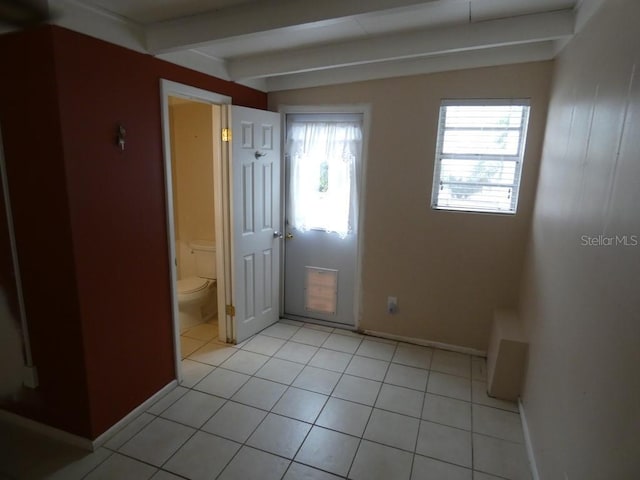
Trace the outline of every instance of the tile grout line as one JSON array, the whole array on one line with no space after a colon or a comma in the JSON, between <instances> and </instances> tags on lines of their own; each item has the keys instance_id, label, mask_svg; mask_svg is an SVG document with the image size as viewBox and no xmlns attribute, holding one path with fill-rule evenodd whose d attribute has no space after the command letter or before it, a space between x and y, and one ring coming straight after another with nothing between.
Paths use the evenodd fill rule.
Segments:
<instances>
[{"instance_id":1,"label":"tile grout line","mask_svg":"<svg viewBox=\"0 0 640 480\"><path fill-rule=\"evenodd\" d=\"M362 444L366 430L370 422L377 402L381 391L384 384L384 379L388 373L390 367L392 362L391 361L396 352L398 348L398 343L395 344L393 353L385 371L385 376L384 374L383 379L380 383L380 387L378 391L370 412L361 437L360 437L356 451L351 461L346 477L348 478L350 473L353 468L354 463ZM413 463L413 456L412 458L412 465ZM360 344L362 344L362 340Z\"/></svg>"},{"instance_id":2,"label":"tile grout line","mask_svg":"<svg viewBox=\"0 0 640 480\"><path fill-rule=\"evenodd\" d=\"M467 403L469 403L471 408L477 403L471 401L463 400L457 397L452 397L452 396L429 392L408 387L401 385L392 384L384 381L388 372L390 365L395 362L390 361L384 376L383 380L379 383L395 386L402 388L406 388L414 391L426 394L434 395L439 397L451 399ZM313 366L313 368L317 368L323 370L335 373L341 373L341 379L344 374L355 377L360 378L367 380L376 381L378 380L367 377L360 376L353 373L349 373L346 371L353 360L354 355L363 358L378 360L382 360L374 357L366 357L363 355L358 355L357 352L353 354L347 353L349 352L337 351L340 353L344 353L352 356L351 360L345 369L341 372L317 366ZM256 376L256 373L263 367L261 367L251 376L260 379L266 380L283 385L287 386L289 388L295 388L311 392L312 393L318 393L326 396L326 394L298 386L294 386L295 381L302 372L302 371L297 375L291 383L285 383L274 380L268 378ZM450 425L436 421L432 420L428 420L429 422L469 432L473 431L470 428L469 430L459 427ZM517 413L507 410L496 407L480 404L476 404L482 407L501 411L517 415ZM388 410L384 408L376 407L382 410L407 416L407 417L418 418L423 421L422 414L418 417L411 415L393 411L394 410ZM488 437L495 438L507 441L518 444L523 443L507 439L501 437L478 432L478 433ZM317 354L316 352L312 358L305 363L304 363L283 359L280 360L289 361L300 365L311 366L310 363ZM228 367L219 366L216 368L221 368L227 371L247 375L247 373L229 369ZM343 400L361 405L370 406L353 400L349 400L341 399ZM281 359L275 356L276 352L270 356L270 359L276 358L277 359ZM425 369L426 372L430 375L433 370ZM471 381L470 377L466 376L464 377L460 376L460 378L464 378ZM331 396L335 387L328 395ZM319 346L321 347L315 347L319 349L325 347ZM395 350L394 348L394 354L397 349L397 345ZM447 374L444 372L436 372L437 373L442 373ZM283 345L278 351L285 346ZM281 415L286 417L288 415ZM280 338L278 337L271 337L274 338ZM414 368L420 368L418 367L411 367ZM256 351L251 353L257 353ZM157 415L161 417L161 414ZM403 364L397 364L400 365L405 365ZM242 404L242 402L237 402ZM245 404L251 406L253 405ZM365 340L365 338L361 340ZM265 364L269 362L267 361ZM198 385L196 384L194 387Z\"/></svg>"},{"instance_id":3,"label":"tile grout line","mask_svg":"<svg viewBox=\"0 0 640 480\"><path fill-rule=\"evenodd\" d=\"M222 409L229 402L256 409L266 413L275 415L303 423L339 433L351 436L355 438L364 438L329 427L315 424L321 414L329 399L334 398L349 403L374 409L406 417L417 420L421 423L424 422L447 427L456 430L471 434L477 435L502 441L517 445L522 445L522 442L518 442L493 435L480 432L476 432L471 429L466 429L431 420L426 420L421 417L417 417L389 410L366 404L323 394L309 390L304 390L313 393L317 393L323 396L327 396L327 399L323 405L321 411L313 422L310 422L293 417L286 414L273 412L275 406L284 395L288 389L287 388L269 411L256 406L240 402L231 398L226 399L222 397L204 392L196 391L208 395L225 400L225 402L203 423L201 427L197 427L172 419L160 415L148 414L157 418L190 428L234 442L239 443L238 441L217 433L211 433L201 428ZM108 447L103 447L113 452L123 454L119 450ZM390 446L374 440L366 439L368 441L382 445ZM264 420L264 419L251 431L250 437ZM412 451L397 447L391 447L407 452L413 453ZM419 454L419 455L437 459L436 457L430 457L429 455ZM426 399L426 395L423 401L423 409ZM446 463L452 463L445 460L439 459ZM260 448L251 446L249 447L258 449ZM375 400L378 400L379 392ZM254 378L262 379L259 376ZM139 433L138 431L131 438ZM148 424L141 428L144 429ZM295 389L300 387L291 387ZM451 464L458 465L456 463ZM369 420L368 418L367 425Z\"/></svg>"},{"instance_id":4,"label":"tile grout line","mask_svg":"<svg viewBox=\"0 0 640 480\"><path fill-rule=\"evenodd\" d=\"M471 465L472 473L475 469L475 457L473 436L474 434L474 415L473 392L473 362L470 358L471 366L469 383L471 404L470 407L470 433L471 461Z\"/></svg>"},{"instance_id":5,"label":"tile grout line","mask_svg":"<svg viewBox=\"0 0 640 480\"><path fill-rule=\"evenodd\" d=\"M349 362L345 367L345 369L340 374L340 376L328 395L325 403L323 407L316 418L312 427L309 432L310 433L313 428L317 426L319 428L326 428L320 426L315 423L322 414L327 404L332 397L335 390L346 373L345 373L352 361L355 354L362 343L362 337L354 337L359 339L358 345L353 353ZM356 451L348 469L347 468L346 475L342 478L348 478L348 475L356 455L357 455L361 441L360 437ZM327 341L329 337L323 343L323 346ZM337 432L343 434L345 432ZM338 398L337 396L332 398ZM341 352L344 353L349 353L347 352ZM331 428L327 430L332 430ZM302 447L302 443L300 447ZM345 399L340 399L343 400ZM330 472L333 473L335 472Z\"/></svg>"},{"instance_id":6,"label":"tile grout line","mask_svg":"<svg viewBox=\"0 0 640 480\"><path fill-rule=\"evenodd\" d=\"M262 425L268 416L271 411L286 392L288 388L283 391L283 392L260 422L258 423L240 445L238 449L234 454L223 467L215 478L218 479L226 470L233 461L239 454L243 447L256 448L246 444L261 425ZM264 364L253 373L247 381L231 395L227 402L232 401L232 397L253 378L261 378L259 377L255 377L255 373L257 373ZM270 359L277 358L273 356L284 347L289 340L285 340L285 343L273 353L270 357ZM291 460L284 473L283 476L289 468L291 464L292 460ZM256 336L256 334L248 339L244 343L248 342L248 341ZM246 405L239 402L234 402L239 404ZM298 375L303 371L301 370ZM270 451L265 453L271 453ZM300 330L298 329L296 332ZM292 336L296 334L294 333ZM232 356L236 354L234 353ZM263 411L265 410L259 409ZM256 407L250 406L256 408Z\"/></svg>"},{"instance_id":7,"label":"tile grout line","mask_svg":"<svg viewBox=\"0 0 640 480\"><path fill-rule=\"evenodd\" d=\"M80 477L84 479L88 477L88 476L102 465L117 452L112 451L114 450L106 449L111 451L109 452L112 452L108 455L101 461L92 468L85 474Z\"/></svg>"},{"instance_id":8,"label":"tile grout line","mask_svg":"<svg viewBox=\"0 0 640 480\"><path fill-rule=\"evenodd\" d=\"M221 475L224 471L237 455L244 446L251 448L257 448L246 444L265 421L275 406L282 398L288 390L289 386L287 387L273 404L261 421L256 426L247 437L244 441L241 446L233 457L229 461L221 471L219 475ZM285 340L285 343L278 348L274 353L270 355L268 360L259 368L254 372L243 386L247 384L252 378L256 378L260 379L261 378L254 375L270 360L277 357L274 355L279 352L286 344L290 340ZM300 371L294 378L291 383L293 383L295 380L301 373L304 369L304 366ZM243 387L241 387L230 397L229 401L232 401L232 397ZM257 334L248 339L247 341L257 336ZM254 408L259 408L252 405L247 405ZM247 404L240 403L242 402L235 402L240 404L245 405ZM290 338L296 334L294 332ZM296 332L300 330L301 326ZM278 414L272 413L276 416ZM273 383L279 383L278 381ZM288 469L290 465L286 468ZM266 411L261 409L259 410Z\"/></svg>"},{"instance_id":9,"label":"tile grout line","mask_svg":"<svg viewBox=\"0 0 640 480\"><path fill-rule=\"evenodd\" d=\"M347 373L347 369L352 362L355 356L359 356L363 358L369 358L377 360L381 359L372 356L362 355L363 354L358 355L357 353L358 349L362 346L363 342L366 338L366 336L358 337L357 336L354 338L359 338L359 342L355 352L351 353L345 352L338 350L337 351L342 353L346 353L351 355L351 359L345 368L342 372L337 372L321 367L315 367L323 370L330 371L336 373L340 373L340 376L338 380L327 397L327 399L322 407L320 413L316 417L314 421L310 423L311 427L305 438L300 445L296 451L296 454L294 454L293 459L289 459L290 463L285 472L284 475L286 475L286 473L289 469L295 458L295 457L306 440L306 439L314 426L318 426L315 423L319 417L326 406L327 403L330 398L334 398L333 395L338 384ZM279 415L273 412L273 409L278 402L283 396L289 388L299 388L302 390L309 391L315 393L319 393L312 390L308 390L304 388L294 387L293 384L298 377L306 366L310 366L310 363L317 354L320 348L327 348L322 346L329 340L329 335L323 343L318 346L316 345L310 345L318 349L305 363L292 361L298 364L303 365L303 369L298 373L290 383L282 383L267 379L263 379L277 383L279 383L287 387L283 393L272 407L267 412L275 415ZM381 382L380 381L381 386L377 393L376 398L373 405L366 425L368 426L374 409L378 407L375 406L379 398L382 387L385 384L390 385L394 385L390 383L385 383L384 381L392 364L403 365L405 364L393 362L393 359L398 349L398 346L403 342L395 342L394 352L391 357L391 358L387 363L387 367L385 371L385 374ZM422 416L422 410L424 409L424 405L426 401L426 397L428 385L428 381L427 379L427 386L424 391L413 389L409 387L404 387L416 391L423 393L422 409L420 413L420 417L414 417L411 415L405 415L401 413L395 412L381 408L380 410L388 411L409 417L410 418L418 418L419 423L423 421ZM285 342L277 351L270 355L264 355L270 357L265 364L271 359L276 358L275 354L289 342L300 343L290 339L296 334L294 333L287 339L279 337L272 337L268 335L264 335L273 338L278 338L285 341ZM364 439L364 431L362 437L354 437L359 439L359 443L357 451L352 460L349 472L353 466L354 461L361 444ZM415 452L419 435L418 433L414 447L412 462L412 470L413 468L413 460L417 453ZM509 410L493 406L487 405L485 406L488 408L509 412ZM475 432L472 425L470 431L463 429L455 427L450 427L469 432L472 436ZM262 378L255 375L262 367L261 367L253 373L247 381L247 382L252 378ZM498 437L493 437L492 435L480 434L481 435L506 441L509 441L509 440ZM465 378L469 381L470 385L473 381L473 373L471 376ZM440 396L446 398L450 398L457 399L454 397L450 397L446 395L441 395L437 393L433 395ZM469 403L472 411L473 411L473 406L475 403L472 398ZM356 404L365 405L358 402L354 402L351 400L341 399L345 401ZM432 371L429 367L426 370L428 375L429 375L428 380L429 379ZM355 377L362 378L369 380L373 380L372 378L362 377L358 375L354 375ZM246 439L250 438L262 422L253 430L251 435ZM281 415L286 418L291 418L294 420L301 421L286 415ZM214 367L212 371L218 368L228 369L218 366L212 366ZM469 356L471 367L473 366L471 356ZM473 467L473 449L472 451L472 469ZM305 327L298 327L296 332ZM441 373L451 375L450 373L444 372L438 372ZM226 400L225 404L232 399L230 398ZM386 445L381 443L373 441L373 442L382 445ZM433 358L433 354L430 359L432 363ZM345 433L340 431L334 430L339 433ZM232 370L228 370L236 373L240 373ZM172 403L172 404L179 400L179 398ZM246 441L242 444L246 446ZM451 464L460 466L460 465L453 463ZM282 360L291 361L291 360L282 359ZM206 365L212 365L202 362ZM246 344L250 339L246 342L242 342ZM328 350L336 351L332 349L328 349ZM206 378L207 374L202 378ZM199 381L193 386L195 387ZM432 422L437 424L440 422ZM512 443L517 443L519 442L514 442L510 441ZM380 343L387 343L385 342L377 342ZM443 461L441 460L436 458L436 460ZM352 336L350 335L343 335L346 336ZM308 345L307 343L302 345ZM244 351L250 351L249 349ZM258 353L257 351L252 353ZM458 376L457 374L452 376ZM308 423L307 421L302 423ZM446 426L446 424L440 424ZM406 366L412 366L410 365L405 365ZM444 461L448 464L449 462ZM242 350L241 348L237 350ZM243 386L247 383L245 382ZM398 387L403 387L401 385ZM477 405L482 405L481 403ZM332 430L331 428L327 430ZM255 448L254 446L250 448ZM270 451L266 453L271 453ZM281 458L286 458L285 456ZM316 468L315 466L311 468ZM216 414L214 413L212 416ZM366 432L366 426L365 429Z\"/></svg>"},{"instance_id":10,"label":"tile grout line","mask_svg":"<svg viewBox=\"0 0 640 480\"><path fill-rule=\"evenodd\" d=\"M247 444L247 443L257 430L265 421L269 414L277 415L279 414L273 413L273 409L286 393L293 384L297 378L301 375L304 368L309 365L309 363L315 354L309 358L306 363L302 364L305 366L298 373L287 387L267 412L267 413L257 426L254 428L241 445L241 446L231 459L227 463L216 478L219 478L233 460L239 453L244 446L250 448L254 448L258 450L265 451L261 449ZM312 429L315 424L311 424L311 426L308 431L303 440L298 447L295 453L291 459L276 454L276 456L287 459L289 463L281 478L283 478L286 474L294 461L295 457L299 451ZM270 356L270 359L279 358L274 356L291 340L291 338L303 327L299 327L298 330L289 337L289 339L286 339L284 344ZM247 382L252 378L261 378L259 377L255 377L255 373L256 373L263 367L260 367L250 378ZM265 453L274 454L271 452L265 452ZM300 421L301 420L293 419L292 420ZM299 363L298 361L293 363ZM231 401L231 398L228 400ZM288 417L282 416L288 418Z\"/></svg>"},{"instance_id":11,"label":"tile grout line","mask_svg":"<svg viewBox=\"0 0 640 480\"><path fill-rule=\"evenodd\" d=\"M425 390L423 394L423 398L422 405L420 411L420 416L418 426L418 431L414 445L414 452L412 460L410 478L413 476L415 463L415 458L417 454L418 456L417 448L423 424L423 415L425 404L427 400L427 391L429 379L431 374L431 370L427 370L427 382L425 386Z\"/></svg>"},{"instance_id":12,"label":"tile grout line","mask_svg":"<svg viewBox=\"0 0 640 480\"><path fill-rule=\"evenodd\" d=\"M85 479L92 472L98 468L98 466L103 464L108 459L117 454L135 461L152 467L158 470L154 474L154 475L158 473L158 471L169 471L162 468L167 461L163 462L160 466L153 464L148 461L135 457L128 453L117 450L113 450L109 448L105 447L100 447L108 450L112 453L107 457L95 467L81 478ZM188 438L176 451L180 450L184 445L191 437ZM176 452L169 457L170 459ZM180 477L185 478L181 474ZM173 474L173 472L169 472Z\"/></svg>"},{"instance_id":13,"label":"tile grout line","mask_svg":"<svg viewBox=\"0 0 640 480\"><path fill-rule=\"evenodd\" d=\"M407 342L393 342L394 344L393 353L390 360L385 360L386 364L385 372L382 380L378 382L372 378L364 376L356 375L352 373L347 373L347 369L353 364L356 356L364 359L381 360L381 358L377 358L373 356L364 355L358 352L365 344L365 340L368 340L368 336L364 336L360 335L356 336L350 335L340 335L343 337L348 337L357 338L359 342L347 342L347 345L352 345L356 343L355 351L353 353L349 353L339 350L327 349L323 346L335 332L336 337L341 334L334 331L329 334L319 346L317 345L301 344L315 349L314 353L308 357L308 359L304 362L293 361L285 359L280 360L292 363L287 366L292 367L295 363L300 369L297 374L287 377L292 378L291 382L274 381L267 378L259 377L258 374L266 364L277 358L275 355L290 342L295 344L299 343L290 339L303 328L307 326L296 326L293 334L287 338L276 337L266 334L261 333L258 335L272 339L278 339L282 341L282 344L276 349L274 353L267 355L263 353L254 352L245 348L252 339L256 337L256 334L246 341L242 343L240 348L227 346L230 348L234 348L234 352L230 355L218 365L212 365L205 362L201 362L191 359L191 355L184 358L189 361L210 367L210 370L202 376L201 376L200 372L193 376L189 376L189 378L185 383L178 385L179 388L176 394L176 389L174 389L169 392L162 398L157 401L146 410L141 412L129 424L136 421L140 424L145 423L141 428L136 427L127 432L120 438L125 438L125 441L114 442L114 446L119 444L119 447L111 447L103 446L104 450L103 453L105 457L101 459L98 459L97 463L93 464L95 461L88 464L79 474L85 479L98 469L100 474L104 472L104 471L112 469L117 459L116 454L122 459L127 458L133 461L138 462L142 465L148 465L145 467L155 471L151 475L159 475L159 472L168 472L165 468L179 452L183 451L187 452L185 445L194 439L194 436L198 434L198 432L222 439L232 444L237 445L238 450L232 455L230 460L223 465L221 467L220 473L215 477L218 478L223 475L227 468L229 468L229 464L236 458L240 450L241 450L245 447L259 451L269 455L277 457L288 462L284 471L281 477L286 477L294 462L307 465L305 463L300 461L296 462L295 458L306 441L312 429L317 426L320 428L325 429L346 435L356 440L358 440L354 455L350 463L349 468L347 471L347 475L350 473L354 466L358 453L361 453L362 445L365 438L364 436L367 428L371 422L372 416L375 409L381 410L382 411L394 413L403 417L417 419L419 425L424 421L422 418L422 412L424 409L427 401L426 396L428 394L444 398L454 399L468 404L470 409L470 416L471 424L468 430L462 428L456 427L435 421L432 423L443 425L453 429L466 431L471 437L471 470L480 472L486 470L475 470L476 454L474 447L473 440L475 437L479 437L495 439L505 443L520 445L523 443L502 437L508 436L509 437L515 438L512 434L513 430L503 430L499 428L499 423L492 422L485 424L490 428L481 428L481 430L492 431L496 431L500 434L495 436L490 434L482 433L476 431L476 427L473 422L474 420L478 421L480 426L484 425L484 413L480 410L484 409L496 412L503 412L495 417L498 421L502 420L504 414L510 414L518 416L520 414L512 411L507 407L509 405L501 407L485 403L485 396L483 395L478 396L481 392L481 389L478 389L478 394L475 396L473 395L474 383L482 383L486 384L486 380L482 380L481 378L474 378L474 374L473 370L474 366L474 356L469 356L471 363L471 376L466 378L471 385L471 392L470 401L461 400L455 397L451 397L437 393L432 393L426 392L431 381L431 376L433 372L441 373L445 375L451 375L457 377L460 375L455 375L445 372L440 372L432 369L433 366L434 350L430 349L432 353L431 357L429 357L430 363L427 369L418 368L420 370L424 370L426 373L426 383L423 391L401 385L395 385L397 387L406 389L423 394L422 407L419 417L412 416L414 415L397 412L376 406L377 402L381 400L382 390L385 385L394 386L394 384L384 382L389 373L390 369L395 365L401 365L409 367L416 368L409 364L398 363L394 362L394 358L401 346ZM135 457L129 454L119 451L118 448L121 448L137 436L152 423L159 419L179 425L181 425L194 430L183 442L176 442L180 444L177 445L175 450L163 460L160 466L153 464ZM249 441L258 429L259 429L263 426L267 416L274 415L289 419L308 425L308 430L304 436L304 437L293 454L291 459L280 454L275 454L262 448L255 447L248 444ZM264 416L256 425L247 436L245 440L240 442L223 436L205 431L203 428L209 421L219 413L221 409L230 404L230 401L238 405L247 406L251 408L255 408L260 411L264 412ZM327 406L328 401L332 398L340 399L340 401L346 402L355 405L363 405L371 408L365 423L364 424L364 428L360 436L348 434L339 430L333 430L332 428L322 427L316 423ZM292 385L301 374L306 367L312 366L311 363L316 356L320 353L320 349L328 350L326 358L331 357L331 354L338 352L349 356L349 360L344 368L340 371L331 370L322 366L317 366L313 365L313 367L326 372L332 372L334 375L330 378L336 379L328 395L324 394L325 393L319 394L313 390L308 390L307 388L295 387ZM207 419L200 423L196 422L200 426L196 427L164 417L163 415L177 403L183 401L185 396L189 394L189 392L199 393L200 394L219 399L221 402L220 406L216 408L214 412L207 416ZM310 422L305 420L300 420L297 418L288 416L291 413L284 414L274 412L275 406L281 401L288 391L294 389L298 389L301 391L318 394L318 404L320 404L318 411L319 412ZM282 391L273 402L265 404L270 406L267 410L262 407L258 408L250 404L237 401L232 399L244 386L254 378L266 382L281 385L285 388L279 387ZM362 404L358 402L332 396L334 395L338 385L343 379L351 375L355 378L359 378L371 381L376 381L380 385L372 405ZM228 398L223 397L204 391L194 388L198 385L211 374L218 369L231 373L241 375L246 375L247 378L238 386ZM233 370L220 366L239 352L241 352L252 353L256 355L261 355L266 357L266 361L251 374L247 375L246 373ZM407 450L389 445L373 440L366 440L374 444L384 447L391 448L396 448L401 451L412 453L411 466L411 470L412 472L415 466L416 455L420 455L416 451L419 438L420 428L418 428L418 433L413 448L413 453L408 448ZM167 396L171 396L171 392L174 392L173 397L170 402L162 405L162 409L157 410L158 413L151 413L149 410L167 398ZM432 458L437 461L457 466L461 468L465 468L459 464L441 459L436 457L431 457L428 455L423 455L426 457ZM441 370L447 370L449 366L446 364L439 362L437 367ZM313 466L314 465L309 465L310 468L319 471L326 471L322 468ZM343 428L346 422L338 422L335 428ZM127 425L114 434L114 436L123 433L127 427ZM272 448L269 442L260 444L266 448ZM288 368L286 372L295 373L293 368ZM324 399L324 403L321 404L319 397L321 394ZM260 466L261 462L252 462L252 465ZM498 478L506 478L496 474L494 472L490 475L494 475ZM187 478L182 474L178 474L172 473L182 478ZM380 350L373 350L374 352L379 351L389 351L384 348ZM495 468L491 464L488 468L489 471ZM389 437L383 435L382 439L386 441ZM353 393L359 394L360 389L356 389ZM493 414L487 416L488 419L494 418ZM181 365L186 367L188 364L184 361ZM199 369L204 370L198 367L194 368L197 373ZM454 362L451 367L456 367L457 364ZM390 406L392 407L396 404L391 402ZM211 343L205 343L204 348ZM222 347L224 347L224 344L216 344ZM274 387L275 393L277 393L278 389ZM190 403L186 401L183 404L187 405ZM285 409L289 412L293 412L293 410ZM313 382L308 384L311 385L316 384ZM105 467L105 463L109 463L109 465ZM388 342L377 342L381 344ZM287 450L286 454L291 455ZM277 369L272 371L277 373ZM203 397L203 401L208 400ZM251 401L248 397L246 401ZM206 407L209 403L204 403ZM90 467L89 471L85 470ZM265 345L269 345L266 341ZM192 355L196 355L195 351ZM193 378L197 378L197 380L193 380ZM213 384L216 382L211 382L209 383ZM477 397L478 402L475 401ZM447 418L438 416L440 418ZM363 371L367 374L366 370ZM483 415L479 415L481 412ZM355 443L357 442L353 441L351 442ZM332 475L336 475L334 472ZM363 352L368 350L363 350ZM504 418L508 420L505 416ZM272 344L276 342L272 342Z\"/></svg>"},{"instance_id":14,"label":"tile grout line","mask_svg":"<svg viewBox=\"0 0 640 480\"><path fill-rule=\"evenodd\" d=\"M229 465L238 454L243 447L253 448L257 450L263 451L266 453L278 456L278 457L285 458L289 463L286 470L285 471L281 477L282 478L284 477L290 468L292 463L294 463L294 460L299 451L302 447L302 446L308 437L311 431L315 425L315 420L317 420L317 416L316 418L312 424L310 424L311 426L305 436L305 437L298 447L295 453L291 459L264 450L247 444L247 443L260 426L264 423L269 414L277 415L278 417L278 414L274 413L273 410L277 404L282 398L295 381L302 373L302 372L306 366L309 366L309 363L315 355L314 353L314 355L310 357L308 361L303 365L305 365L295 377L289 385L286 385L287 387L267 412L267 414L261 421L252 431L247 437L241 445L241 446L234 455L227 463L216 478L219 478L224 472ZM281 350L292 337L295 336L295 333L291 335L288 340L285 340L285 344L284 344L270 356L270 359L277 358L275 355L277 353ZM247 382L249 382L251 378L261 378L255 376L255 373L256 373L263 367L261 367L252 375L250 376L249 380L242 385L244 386ZM323 409L330 396L330 395L329 395L323 406ZM301 421L297 419L293 419L291 420L299 421ZM285 418L289 418L290 417L282 416ZM315 348L321 348L321 346L319 346ZM231 398L227 401L232 401ZM302 327L301 327L297 330L299 331ZM269 361L267 360L268 361L264 363L266 364ZM278 382L273 382L276 383L280 383ZM308 423L306 422L301 422L304 423ZM299 362L295 362L293 363L297 363ZM319 412L318 417L320 414ZM329 338L328 336L327 339ZM297 387L292 387L295 388ZM240 390L239 388L238 391ZM313 392L316 393L318 392ZM241 402L236 402L239 403Z\"/></svg>"},{"instance_id":15,"label":"tile grout line","mask_svg":"<svg viewBox=\"0 0 640 480\"><path fill-rule=\"evenodd\" d=\"M194 429L194 432L173 452L159 467L154 465L153 466L162 470L165 470L161 467L164 467L198 432L202 432L206 434L213 435L208 432L201 430L201 427L205 425L211 418L231 400L231 398L226 398L222 397L198 390L194 388L201 382L211 373L221 367L215 366L213 370L208 374L197 382L191 387L185 387L181 385L178 386L187 389L187 392L186 392L157 414L153 414L156 418L148 423L150 424L154 421L160 418L166 421L168 421ZM222 398L226 401L214 412L198 427L194 427L191 425L187 425L183 423L170 419L160 416L165 412L172 406L185 396L189 391L194 391L200 393L207 394L205 395L210 395L217 398ZM240 444L240 447L221 471L220 474L226 469L229 463L233 460L244 444ZM249 378L238 388L234 394L242 388L253 376L249 376ZM128 441L124 443L121 447L137 435L137 433L131 437ZM225 361L236 353L238 352L234 352L233 354L228 357ZM220 438L225 438L220 436L216 436ZM141 459L134 459L139 461ZM227 369L222 368L226 371ZM188 359L190 355L186 358ZM237 371L233 373L238 373ZM175 472L171 472L172 474ZM158 400L161 401L162 399ZM224 439L229 440L230 439Z\"/></svg>"}]
</instances>

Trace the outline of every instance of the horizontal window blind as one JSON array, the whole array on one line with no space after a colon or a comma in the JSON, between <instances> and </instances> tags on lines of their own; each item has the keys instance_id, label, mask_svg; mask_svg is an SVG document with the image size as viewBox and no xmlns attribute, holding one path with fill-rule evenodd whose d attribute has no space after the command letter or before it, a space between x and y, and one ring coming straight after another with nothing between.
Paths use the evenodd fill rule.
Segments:
<instances>
[{"instance_id":1,"label":"horizontal window blind","mask_svg":"<svg viewBox=\"0 0 640 480\"><path fill-rule=\"evenodd\" d=\"M516 213L529 114L529 100L476 100L456 101L446 100L441 103L432 199L432 208L441 209L497 213Z\"/></svg>"}]
</instances>

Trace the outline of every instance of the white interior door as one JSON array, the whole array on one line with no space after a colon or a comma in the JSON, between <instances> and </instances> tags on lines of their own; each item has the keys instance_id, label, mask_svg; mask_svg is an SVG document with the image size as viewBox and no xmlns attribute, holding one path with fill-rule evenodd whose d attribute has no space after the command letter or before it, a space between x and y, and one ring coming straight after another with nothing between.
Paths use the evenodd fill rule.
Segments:
<instances>
[{"instance_id":1,"label":"white interior door","mask_svg":"<svg viewBox=\"0 0 640 480\"><path fill-rule=\"evenodd\" d=\"M287 116L287 193L284 298L284 315L293 318L301 317L355 326L355 303L358 237L358 179L361 169L362 140L363 136L362 115L330 114L296 114Z\"/></svg>"},{"instance_id":2,"label":"white interior door","mask_svg":"<svg viewBox=\"0 0 640 480\"><path fill-rule=\"evenodd\" d=\"M279 232L280 214L280 114L242 107L232 106L231 113L232 138L231 143L231 203L230 207L232 264L232 296L235 313L233 320L233 340L240 342L279 320L281 236Z\"/></svg>"}]
</instances>

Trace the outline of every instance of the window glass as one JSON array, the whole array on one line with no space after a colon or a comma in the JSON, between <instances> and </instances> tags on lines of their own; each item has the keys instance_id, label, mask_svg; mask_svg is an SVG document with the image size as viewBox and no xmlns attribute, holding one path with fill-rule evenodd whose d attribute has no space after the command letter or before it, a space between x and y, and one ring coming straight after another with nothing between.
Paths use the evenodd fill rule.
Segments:
<instances>
[{"instance_id":1,"label":"window glass","mask_svg":"<svg viewBox=\"0 0 640 480\"><path fill-rule=\"evenodd\" d=\"M432 207L438 209L512 214L516 212L529 112L529 103L525 100L470 101L443 101L441 106L433 184Z\"/></svg>"}]
</instances>

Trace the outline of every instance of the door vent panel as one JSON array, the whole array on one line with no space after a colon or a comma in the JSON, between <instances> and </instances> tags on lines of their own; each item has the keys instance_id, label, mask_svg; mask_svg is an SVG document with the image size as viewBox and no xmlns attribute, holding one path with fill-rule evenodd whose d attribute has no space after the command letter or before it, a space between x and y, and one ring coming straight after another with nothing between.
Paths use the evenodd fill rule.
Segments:
<instances>
[{"instance_id":1,"label":"door vent panel","mask_svg":"<svg viewBox=\"0 0 640 480\"><path fill-rule=\"evenodd\" d=\"M338 270L307 266L305 268L305 311L320 313L327 315L336 315L338 286Z\"/></svg>"}]
</instances>

